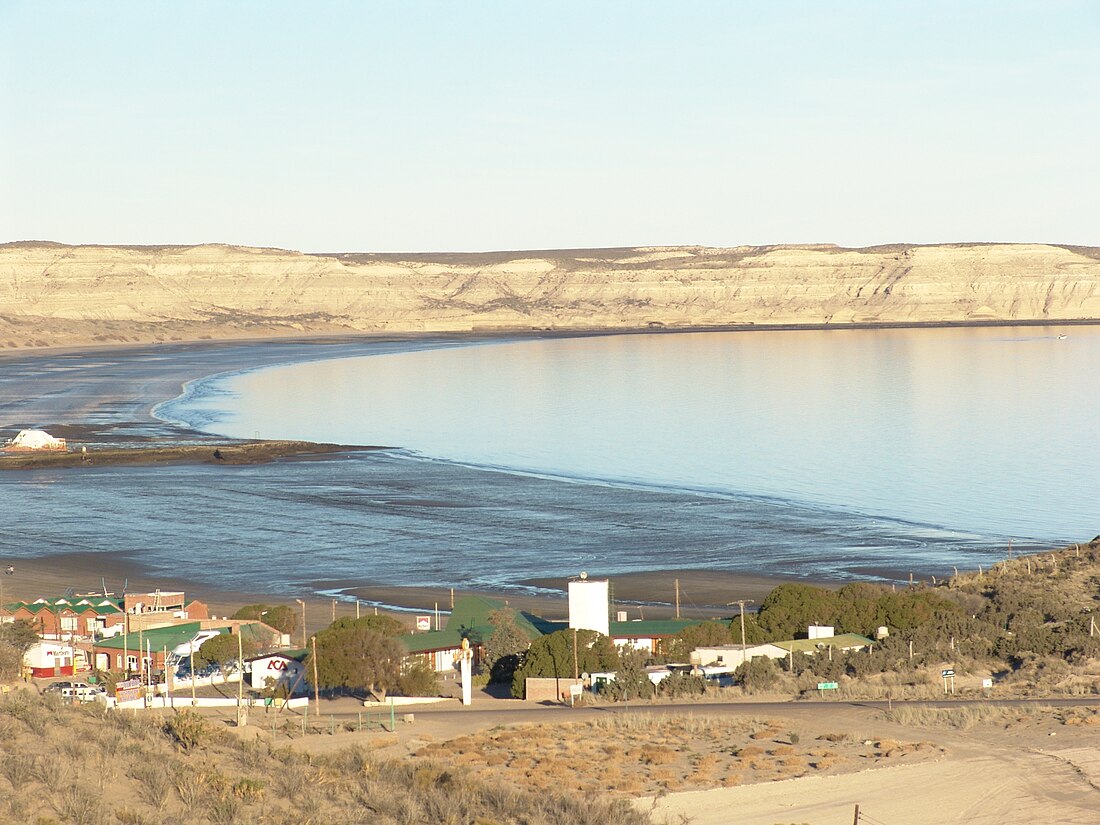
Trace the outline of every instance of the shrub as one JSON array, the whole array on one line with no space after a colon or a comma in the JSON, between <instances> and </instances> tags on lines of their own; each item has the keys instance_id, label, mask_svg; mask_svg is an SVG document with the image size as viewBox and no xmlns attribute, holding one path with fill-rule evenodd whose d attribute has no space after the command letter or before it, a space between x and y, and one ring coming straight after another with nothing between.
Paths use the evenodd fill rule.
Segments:
<instances>
[{"instance_id":1,"label":"shrub","mask_svg":"<svg viewBox=\"0 0 1100 825\"><path fill-rule=\"evenodd\" d=\"M761 656L749 660L738 667L734 673L734 678L743 685L747 692L767 691L775 687L780 679L780 674L774 663L770 658Z\"/></svg>"},{"instance_id":2,"label":"shrub","mask_svg":"<svg viewBox=\"0 0 1100 825\"><path fill-rule=\"evenodd\" d=\"M207 742L210 738L211 730L207 722L195 712L190 710L178 711L164 722L164 731L176 744L182 751L189 751Z\"/></svg>"}]
</instances>

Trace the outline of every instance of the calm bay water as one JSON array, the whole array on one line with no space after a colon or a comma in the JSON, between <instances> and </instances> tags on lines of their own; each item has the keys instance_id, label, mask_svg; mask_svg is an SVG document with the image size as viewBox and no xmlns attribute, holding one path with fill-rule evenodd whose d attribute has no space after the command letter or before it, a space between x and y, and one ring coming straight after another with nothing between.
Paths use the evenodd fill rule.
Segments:
<instances>
[{"instance_id":1,"label":"calm bay water","mask_svg":"<svg viewBox=\"0 0 1100 825\"><path fill-rule=\"evenodd\" d=\"M1100 384L1100 329L1093 327L817 331L635 335L513 342L319 361L234 374L197 382L185 397L160 408L158 415L224 435L389 445L406 449L415 457L564 479L593 486L624 485L680 494L767 502L773 516L820 511L823 523L840 514L914 530L930 543L1075 542L1100 533L1097 388ZM669 566L696 563L692 558L669 558Z\"/></svg>"}]
</instances>

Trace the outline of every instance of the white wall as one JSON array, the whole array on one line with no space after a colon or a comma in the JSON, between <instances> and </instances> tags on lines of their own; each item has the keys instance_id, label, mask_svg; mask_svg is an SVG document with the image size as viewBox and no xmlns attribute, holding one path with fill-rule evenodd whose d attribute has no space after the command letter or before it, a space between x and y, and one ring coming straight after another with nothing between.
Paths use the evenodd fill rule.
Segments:
<instances>
[{"instance_id":1,"label":"white wall","mask_svg":"<svg viewBox=\"0 0 1100 825\"><path fill-rule=\"evenodd\" d=\"M609 582L605 580L569 580L568 587L569 628L594 630L604 635L609 635Z\"/></svg>"}]
</instances>

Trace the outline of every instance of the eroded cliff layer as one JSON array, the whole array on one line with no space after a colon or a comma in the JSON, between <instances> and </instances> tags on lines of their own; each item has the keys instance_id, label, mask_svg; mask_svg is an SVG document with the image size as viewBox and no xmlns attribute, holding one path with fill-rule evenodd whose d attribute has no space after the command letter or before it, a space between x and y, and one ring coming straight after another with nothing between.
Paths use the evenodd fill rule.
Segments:
<instances>
[{"instance_id":1,"label":"eroded cliff layer","mask_svg":"<svg viewBox=\"0 0 1100 825\"><path fill-rule=\"evenodd\" d=\"M1100 319L1100 249L1035 244L902 245L851 250L828 245L736 248L673 247L468 254L306 254L281 250L215 245L188 247L111 247L22 242L0 245L0 347L13 348L346 332L424 332L553 329L626 329L665 326L876 324Z\"/></svg>"}]
</instances>

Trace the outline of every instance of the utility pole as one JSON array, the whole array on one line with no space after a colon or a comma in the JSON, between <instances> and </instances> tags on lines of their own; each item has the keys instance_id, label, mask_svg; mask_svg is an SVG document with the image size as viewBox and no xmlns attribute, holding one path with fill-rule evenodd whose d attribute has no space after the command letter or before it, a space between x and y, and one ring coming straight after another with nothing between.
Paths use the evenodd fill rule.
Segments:
<instances>
[{"instance_id":1,"label":"utility pole","mask_svg":"<svg viewBox=\"0 0 1100 825\"><path fill-rule=\"evenodd\" d=\"M317 712L319 715L319 686L317 661L316 642L316 638L315 636L311 639L312 643L312 651L313 653L312 660L314 680L314 684L315 704L317 708Z\"/></svg>"},{"instance_id":2,"label":"utility pole","mask_svg":"<svg viewBox=\"0 0 1100 825\"><path fill-rule=\"evenodd\" d=\"M579 679L578 652L578 630L575 626L573 629L573 647L574 669L574 680Z\"/></svg>"},{"instance_id":3,"label":"utility pole","mask_svg":"<svg viewBox=\"0 0 1100 825\"><path fill-rule=\"evenodd\" d=\"M301 599L295 599L295 602L301 607L301 622L302 644L302 648L307 648L306 637L306 619L305 602Z\"/></svg>"},{"instance_id":4,"label":"utility pole","mask_svg":"<svg viewBox=\"0 0 1100 825\"><path fill-rule=\"evenodd\" d=\"M244 721L247 717L243 709L243 695L244 673L243 650L243 641L242 626L238 625L236 629L238 640L238 666L239 668L237 716L237 728L241 727Z\"/></svg>"},{"instance_id":5,"label":"utility pole","mask_svg":"<svg viewBox=\"0 0 1100 825\"><path fill-rule=\"evenodd\" d=\"M331 609L332 622L335 622L336 618L336 607L337 601L334 597L331 601L331 605L332 611Z\"/></svg>"},{"instance_id":6,"label":"utility pole","mask_svg":"<svg viewBox=\"0 0 1100 825\"><path fill-rule=\"evenodd\" d=\"M745 604L754 604L754 600L749 600L741 599L726 604L729 606L738 605L740 609L741 648L742 657L741 664L745 664L746 647L745 612Z\"/></svg>"},{"instance_id":7,"label":"utility pole","mask_svg":"<svg viewBox=\"0 0 1100 825\"><path fill-rule=\"evenodd\" d=\"M194 663L194 638L189 644L190 675L192 707L195 707L196 703L196 677Z\"/></svg>"},{"instance_id":8,"label":"utility pole","mask_svg":"<svg viewBox=\"0 0 1100 825\"><path fill-rule=\"evenodd\" d=\"M356 620L360 619L360 603L359 599L356 599Z\"/></svg>"},{"instance_id":9,"label":"utility pole","mask_svg":"<svg viewBox=\"0 0 1100 825\"><path fill-rule=\"evenodd\" d=\"M860 805L856 804L854 814L853 825L859 825L860 815L860 811L859 806Z\"/></svg>"},{"instance_id":10,"label":"utility pole","mask_svg":"<svg viewBox=\"0 0 1100 825\"><path fill-rule=\"evenodd\" d=\"M675 619L681 619L680 598L679 578L674 579L675 589Z\"/></svg>"}]
</instances>

